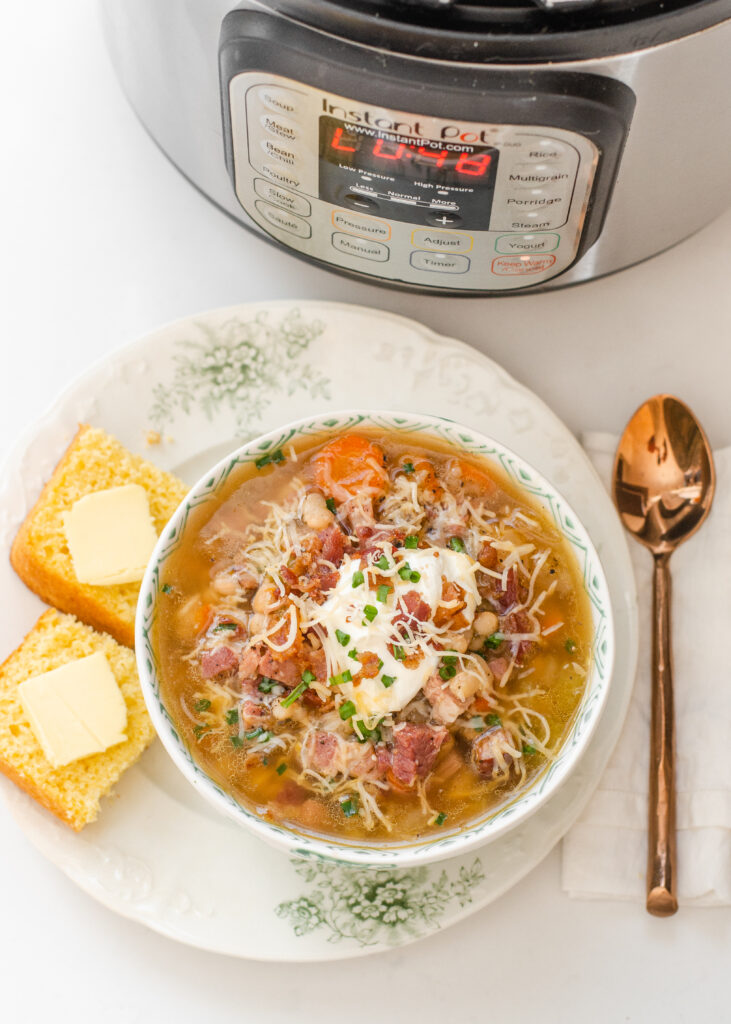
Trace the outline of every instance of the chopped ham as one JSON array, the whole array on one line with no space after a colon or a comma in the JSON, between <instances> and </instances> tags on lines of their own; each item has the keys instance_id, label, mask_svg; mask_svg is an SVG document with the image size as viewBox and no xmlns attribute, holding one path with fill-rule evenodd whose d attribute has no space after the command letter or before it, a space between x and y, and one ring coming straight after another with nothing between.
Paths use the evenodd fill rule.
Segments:
<instances>
[{"instance_id":1,"label":"chopped ham","mask_svg":"<svg viewBox=\"0 0 731 1024\"><path fill-rule=\"evenodd\" d=\"M466 702L461 700L449 687L449 683L443 680L436 672L428 678L424 688L424 695L432 706L434 719L445 726L452 723L463 713L467 706Z\"/></svg>"},{"instance_id":2,"label":"chopped ham","mask_svg":"<svg viewBox=\"0 0 731 1024\"><path fill-rule=\"evenodd\" d=\"M266 650L259 663L259 673L292 688L300 683L302 674L296 659L276 659L270 650Z\"/></svg>"},{"instance_id":3,"label":"chopped ham","mask_svg":"<svg viewBox=\"0 0 731 1024\"><path fill-rule=\"evenodd\" d=\"M340 740L336 734L320 730L309 733L302 747L301 756L302 764L304 769L310 769L324 776L330 776L337 773L336 765Z\"/></svg>"},{"instance_id":4,"label":"chopped ham","mask_svg":"<svg viewBox=\"0 0 731 1024\"><path fill-rule=\"evenodd\" d=\"M475 739L472 746L472 756L475 766L482 777L489 780L507 776L514 762L514 755L505 748L515 749L512 738L506 729L498 726L484 732Z\"/></svg>"},{"instance_id":5,"label":"chopped ham","mask_svg":"<svg viewBox=\"0 0 731 1024\"><path fill-rule=\"evenodd\" d=\"M204 651L201 656L200 665L201 675L206 679L211 679L234 670L238 665L238 657L235 651L226 646L220 646L210 651Z\"/></svg>"},{"instance_id":6,"label":"chopped ham","mask_svg":"<svg viewBox=\"0 0 731 1024\"><path fill-rule=\"evenodd\" d=\"M240 718L246 728L252 728L266 724L271 721L271 713L268 707L254 700L245 700L240 707Z\"/></svg>"},{"instance_id":7,"label":"chopped ham","mask_svg":"<svg viewBox=\"0 0 731 1024\"><path fill-rule=\"evenodd\" d=\"M391 769L395 778L404 785L409 786L413 785L417 778L423 779L430 773L440 749L448 734L446 728L419 724L406 723L394 729L394 743Z\"/></svg>"},{"instance_id":8,"label":"chopped ham","mask_svg":"<svg viewBox=\"0 0 731 1024\"><path fill-rule=\"evenodd\" d=\"M385 747L378 750L370 742L363 744L350 740L346 740L337 734L321 730L315 730L308 735L302 747L301 756L303 768L313 770L326 777L343 776L372 779L383 777L390 763Z\"/></svg>"},{"instance_id":9,"label":"chopped ham","mask_svg":"<svg viewBox=\"0 0 731 1024\"><path fill-rule=\"evenodd\" d=\"M241 655L238 666L238 674L241 679L249 679L257 677L259 664L261 657L261 651L259 647L249 648Z\"/></svg>"},{"instance_id":10,"label":"chopped ham","mask_svg":"<svg viewBox=\"0 0 731 1024\"><path fill-rule=\"evenodd\" d=\"M321 545L321 557L326 561L338 566L341 564L344 553L348 545L348 539L339 526L333 525L318 533L318 539Z\"/></svg>"}]
</instances>

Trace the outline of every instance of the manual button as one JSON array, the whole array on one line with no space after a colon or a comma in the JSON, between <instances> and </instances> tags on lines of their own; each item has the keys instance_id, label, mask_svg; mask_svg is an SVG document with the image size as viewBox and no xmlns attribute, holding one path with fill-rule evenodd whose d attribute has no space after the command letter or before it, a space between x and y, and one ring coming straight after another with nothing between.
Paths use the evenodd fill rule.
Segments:
<instances>
[{"instance_id":1,"label":"manual button","mask_svg":"<svg viewBox=\"0 0 731 1024\"><path fill-rule=\"evenodd\" d=\"M288 233L303 238L310 238L312 233L310 224L294 214L257 199L255 205L257 210L266 221L273 226Z\"/></svg>"},{"instance_id":2,"label":"manual button","mask_svg":"<svg viewBox=\"0 0 731 1024\"><path fill-rule=\"evenodd\" d=\"M422 229L417 229L412 232L412 244L420 249L424 249L440 251L467 252L472 249L474 240L471 235L459 232Z\"/></svg>"},{"instance_id":3,"label":"manual button","mask_svg":"<svg viewBox=\"0 0 731 1024\"><path fill-rule=\"evenodd\" d=\"M336 250L349 255L373 261L384 262L389 259L390 251L385 244L338 232L332 234L331 244Z\"/></svg>"},{"instance_id":4,"label":"manual button","mask_svg":"<svg viewBox=\"0 0 731 1024\"><path fill-rule=\"evenodd\" d=\"M470 266L470 260L467 256L438 252L416 251L411 253L410 260L411 266L418 270L443 273L460 274L466 273Z\"/></svg>"}]
</instances>

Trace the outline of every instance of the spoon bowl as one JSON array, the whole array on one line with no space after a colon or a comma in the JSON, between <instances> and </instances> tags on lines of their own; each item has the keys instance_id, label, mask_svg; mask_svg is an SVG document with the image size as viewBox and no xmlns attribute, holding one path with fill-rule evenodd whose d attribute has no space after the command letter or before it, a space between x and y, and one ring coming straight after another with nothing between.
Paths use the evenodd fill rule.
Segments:
<instances>
[{"instance_id":1,"label":"spoon bowl","mask_svg":"<svg viewBox=\"0 0 731 1024\"><path fill-rule=\"evenodd\" d=\"M625 528L652 552L654 560L653 596L654 604L653 633L652 714L650 767L647 911L657 916L669 916L677 911L674 756L675 752L670 604L672 592L668 561L673 550L699 528L710 511L715 488L715 472L709 443L697 419L686 405L671 395L658 395L645 402L632 416L618 445L613 477L614 500Z\"/></svg>"}]
</instances>

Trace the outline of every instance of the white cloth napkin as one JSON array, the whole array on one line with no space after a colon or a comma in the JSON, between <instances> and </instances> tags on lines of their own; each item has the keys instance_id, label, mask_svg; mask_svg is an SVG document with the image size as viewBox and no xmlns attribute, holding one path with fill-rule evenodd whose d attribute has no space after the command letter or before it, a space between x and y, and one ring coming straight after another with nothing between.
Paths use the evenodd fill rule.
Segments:
<instances>
[{"instance_id":1,"label":"white cloth napkin","mask_svg":"<svg viewBox=\"0 0 731 1024\"><path fill-rule=\"evenodd\" d=\"M677 755L678 894L681 905L718 906L731 904L731 447L714 453L717 473L717 491L710 517L697 534L675 551L670 565L673 579L672 607ZM647 806L650 734L652 559L647 551L630 537L630 546L638 587L640 634L640 657L636 682L623 732L599 786L582 816L563 841L562 886L572 897L644 900L647 846ZM608 488L617 438L606 434L586 434L581 440Z\"/></svg>"}]
</instances>

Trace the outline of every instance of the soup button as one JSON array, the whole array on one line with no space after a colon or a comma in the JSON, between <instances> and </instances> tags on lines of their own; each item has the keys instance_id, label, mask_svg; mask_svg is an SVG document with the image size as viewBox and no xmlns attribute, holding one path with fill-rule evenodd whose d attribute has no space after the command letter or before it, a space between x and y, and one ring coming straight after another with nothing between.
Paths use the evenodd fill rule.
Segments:
<instances>
[{"instance_id":1,"label":"soup button","mask_svg":"<svg viewBox=\"0 0 731 1024\"><path fill-rule=\"evenodd\" d=\"M525 275L541 273L554 265L556 261L556 257L552 255L541 256L537 255L518 255L514 256L503 256L495 258L492 263L492 273L498 276Z\"/></svg>"}]
</instances>

